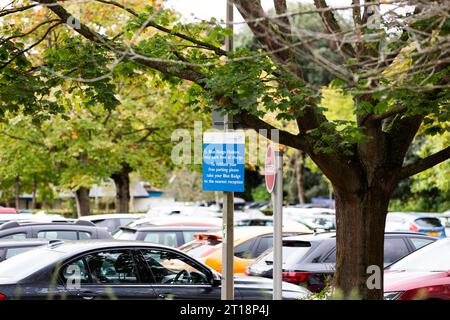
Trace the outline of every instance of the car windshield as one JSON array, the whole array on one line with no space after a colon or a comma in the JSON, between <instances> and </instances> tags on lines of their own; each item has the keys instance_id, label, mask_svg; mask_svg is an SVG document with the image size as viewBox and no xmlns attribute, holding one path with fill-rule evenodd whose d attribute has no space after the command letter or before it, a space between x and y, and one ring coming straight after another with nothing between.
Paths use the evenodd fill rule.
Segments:
<instances>
[{"instance_id":1,"label":"car windshield","mask_svg":"<svg viewBox=\"0 0 450 320\"><path fill-rule=\"evenodd\" d=\"M429 272L436 271L450 271L450 239L444 239L425 246L386 268L395 271L425 271Z\"/></svg>"},{"instance_id":2,"label":"car windshield","mask_svg":"<svg viewBox=\"0 0 450 320\"><path fill-rule=\"evenodd\" d=\"M0 281L5 279L16 281L23 279L46 266L57 262L63 257L64 253L56 250L45 247L46 248L39 248L22 253L12 257L0 263Z\"/></svg>"},{"instance_id":3,"label":"car windshield","mask_svg":"<svg viewBox=\"0 0 450 320\"><path fill-rule=\"evenodd\" d=\"M120 240L136 240L136 231L128 229L121 229L114 233L113 236L114 238Z\"/></svg>"},{"instance_id":4,"label":"car windshield","mask_svg":"<svg viewBox=\"0 0 450 320\"><path fill-rule=\"evenodd\" d=\"M283 246L282 251L282 265L291 265L296 263L311 249L310 245L305 244L304 246ZM255 264L259 262L264 262L267 264L273 264L273 249L271 248L264 253L255 261Z\"/></svg>"}]
</instances>

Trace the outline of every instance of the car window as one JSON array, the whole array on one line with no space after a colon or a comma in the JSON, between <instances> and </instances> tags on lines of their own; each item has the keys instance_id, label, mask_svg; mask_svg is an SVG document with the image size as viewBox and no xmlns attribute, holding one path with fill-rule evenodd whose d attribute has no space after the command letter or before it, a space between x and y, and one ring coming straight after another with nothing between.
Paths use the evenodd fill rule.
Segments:
<instances>
[{"instance_id":1,"label":"car window","mask_svg":"<svg viewBox=\"0 0 450 320\"><path fill-rule=\"evenodd\" d=\"M448 272L450 269L450 254L445 254L450 252L450 239L443 239L437 241L418 250L405 257L392 265L388 268L392 270L418 272ZM4 262L0 264L1 267Z\"/></svg>"},{"instance_id":2,"label":"car window","mask_svg":"<svg viewBox=\"0 0 450 320\"><path fill-rule=\"evenodd\" d=\"M418 238L413 237L409 238L413 245L415 250L416 250L432 242L434 242L434 240L425 238Z\"/></svg>"},{"instance_id":3,"label":"car window","mask_svg":"<svg viewBox=\"0 0 450 320\"><path fill-rule=\"evenodd\" d=\"M442 225L439 219L438 218L434 218L431 217L427 218L420 218L415 220L414 222L420 227L427 228L431 228L442 227Z\"/></svg>"},{"instance_id":4,"label":"car window","mask_svg":"<svg viewBox=\"0 0 450 320\"><path fill-rule=\"evenodd\" d=\"M196 231L184 231L182 232L184 241L184 243L187 243L191 241L195 240L194 235L205 231L194 230Z\"/></svg>"},{"instance_id":5,"label":"car window","mask_svg":"<svg viewBox=\"0 0 450 320\"><path fill-rule=\"evenodd\" d=\"M105 219L103 220L99 220L95 222L96 226L100 227L107 228L108 231L113 231L117 228L117 224L116 219Z\"/></svg>"},{"instance_id":6,"label":"car window","mask_svg":"<svg viewBox=\"0 0 450 320\"><path fill-rule=\"evenodd\" d=\"M74 286L74 290L78 284L91 283L91 278L90 280L88 269L87 271L85 260L83 259L79 259L69 263L62 268L60 275L61 279L63 280L66 287Z\"/></svg>"},{"instance_id":7,"label":"car window","mask_svg":"<svg viewBox=\"0 0 450 320\"><path fill-rule=\"evenodd\" d=\"M136 267L131 252L128 250L109 250L87 255L85 258L89 269L91 273L92 281L95 283L110 284L139 283Z\"/></svg>"},{"instance_id":8,"label":"car window","mask_svg":"<svg viewBox=\"0 0 450 320\"><path fill-rule=\"evenodd\" d=\"M156 284L182 284L186 285L195 284L209 284L208 277L204 271L200 270L198 266L190 260L183 256L174 252L157 249L154 250L150 249L143 249L141 252L150 270Z\"/></svg>"},{"instance_id":9,"label":"car window","mask_svg":"<svg viewBox=\"0 0 450 320\"><path fill-rule=\"evenodd\" d=\"M158 232L153 231L146 233L146 234L143 240L147 242L164 245L172 247L177 247L177 232L175 231L163 232L156 231Z\"/></svg>"},{"instance_id":10,"label":"car window","mask_svg":"<svg viewBox=\"0 0 450 320\"><path fill-rule=\"evenodd\" d=\"M37 233L37 237L39 238L51 240L57 239L66 240L77 240L77 231L71 231L53 230L50 230L46 231L40 231Z\"/></svg>"},{"instance_id":11,"label":"car window","mask_svg":"<svg viewBox=\"0 0 450 320\"><path fill-rule=\"evenodd\" d=\"M255 258L259 256L265 251L273 246L273 237L271 236L267 236L265 237L261 237L259 242L253 254L253 258Z\"/></svg>"},{"instance_id":12,"label":"car window","mask_svg":"<svg viewBox=\"0 0 450 320\"><path fill-rule=\"evenodd\" d=\"M14 256L32 249L35 247L19 247L17 248L8 248L6 252L6 259L7 259ZM0 255L1 257L1 252Z\"/></svg>"},{"instance_id":13,"label":"car window","mask_svg":"<svg viewBox=\"0 0 450 320\"><path fill-rule=\"evenodd\" d=\"M4 236L0 237L3 239L8 239L19 240L26 239L26 233L13 233L15 234L11 234Z\"/></svg>"},{"instance_id":14,"label":"car window","mask_svg":"<svg viewBox=\"0 0 450 320\"><path fill-rule=\"evenodd\" d=\"M237 257L245 259L251 259L253 258L253 254L251 250L257 239L257 238L249 240L248 240L236 246L234 251L234 255Z\"/></svg>"},{"instance_id":15,"label":"car window","mask_svg":"<svg viewBox=\"0 0 450 320\"><path fill-rule=\"evenodd\" d=\"M394 262L403 257L409 253L406 243L402 238L385 238L384 245L384 262L385 264Z\"/></svg>"},{"instance_id":16,"label":"car window","mask_svg":"<svg viewBox=\"0 0 450 320\"><path fill-rule=\"evenodd\" d=\"M322 261L325 263L336 263L336 251L334 248L333 251Z\"/></svg>"},{"instance_id":17,"label":"car window","mask_svg":"<svg viewBox=\"0 0 450 320\"><path fill-rule=\"evenodd\" d=\"M79 239L82 240L88 240L92 238L92 234L89 232L81 231L77 233L79 234Z\"/></svg>"}]
</instances>

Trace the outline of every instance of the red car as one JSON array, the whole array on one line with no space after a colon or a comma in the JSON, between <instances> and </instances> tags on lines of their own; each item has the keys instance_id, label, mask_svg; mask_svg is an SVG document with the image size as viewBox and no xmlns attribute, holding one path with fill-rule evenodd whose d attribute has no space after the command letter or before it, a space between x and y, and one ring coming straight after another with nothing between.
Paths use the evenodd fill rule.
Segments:
<instances>
[{"instance_id":1,"label":"red car","mask_svg":"<svg viewBox=\"0 0 450 320\"><path fill-rule=\"evenodd\" d=\"M18 214L18 212L15 208L1 207L0 208L0 214Z\"/></svg>"},{"instance_id":2,"label":"red car","mask_svg":"<svg viewBox=\"0 0 450 320\"><path fill-rule=\"evenodd\" d=\"M414 252L386 268L385 270L384 289L384 296L386 300L426 300L431 299L450 300L450 238L444 238L428 245Z\"/></svg>"}]
</instances>

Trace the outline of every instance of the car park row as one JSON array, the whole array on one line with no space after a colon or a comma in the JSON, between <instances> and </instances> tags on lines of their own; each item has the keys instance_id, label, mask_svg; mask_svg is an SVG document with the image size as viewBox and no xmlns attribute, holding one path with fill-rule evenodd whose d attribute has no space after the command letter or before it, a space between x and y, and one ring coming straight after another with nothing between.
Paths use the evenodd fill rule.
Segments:
<instances>
[{"instance_id":1,"label":"car park row","mask_svg":"<svg viewBox=\"0 0 450 320\"><path fill-rule=\"evenodd\" d=\"M202 207L180 207L151 211L146 214L110 214L89 216L78 219L67 219L61 216L46 214L37 215L8 213L0 214L0 299L193 299L220 299L222 261L222 222L220 211ZM385 299L450 299L450 240L446 238L447 216L412 213L388 213L384 245L385 279ZM336 257L335 218L333 209L290 207L285 209L283 233L283 299L304 299L332 286ZM273 220L253 207L236 211L234 247L235 299L272 299L273 237Z\"/></svg>"}]
</instances>

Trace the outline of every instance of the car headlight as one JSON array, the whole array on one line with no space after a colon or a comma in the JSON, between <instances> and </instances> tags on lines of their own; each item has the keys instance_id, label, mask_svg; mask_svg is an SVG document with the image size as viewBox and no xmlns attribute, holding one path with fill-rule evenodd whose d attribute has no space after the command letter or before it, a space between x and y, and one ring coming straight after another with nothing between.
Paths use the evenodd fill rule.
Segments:
<instances>
[{"instance_id":1,"label":"car headlight","mask_svg":"<svg viewBox=\"0 0 450 320\"><path fill-rule=\"evenodd\" d=\"M384 300L396 300L404 293L401 291L394 291L392 292L388 292L384 293Z\"/></svg>"}]
</instances>

